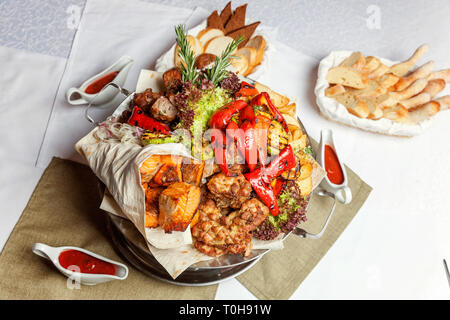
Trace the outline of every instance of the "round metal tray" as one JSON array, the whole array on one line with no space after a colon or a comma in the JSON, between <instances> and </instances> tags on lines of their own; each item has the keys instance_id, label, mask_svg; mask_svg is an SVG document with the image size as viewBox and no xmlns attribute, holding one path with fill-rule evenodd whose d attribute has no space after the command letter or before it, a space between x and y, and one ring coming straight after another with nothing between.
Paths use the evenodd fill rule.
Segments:
<instances>
[{"instance_id":1,"label":"round metal tray","mask_svg":"<svg viewBox=\"0 0 450 320\"><path fill-rule=\"evenodd\" d=\"M145 241L134 225L130 221L112 214L105 212L107 230L111 238L116 249L130 264L148 276L155 278L168 283L184 286L203 286L216 284L235 277L241 274L253 266L263 255L256 256L251 260L242 262L232 266L215 268L211 267L207 268L202 268L191 266L175 279L173 279L151 254L146 248Z\"/></svg>"},{"instance_id":2,"label":"round metal tray","mask_svg":"<svg viewBox=\"0 0 450 320\"><path fill-rule=\"evenodd\" d=\"M228 254L215 258L193 264L174 280L152 255L147 246L146 241L133 224L128 220L107 212L105 212L107 219L107 229L115 246L118 250L132 265L145 274L163 281L179 285L192 286L199 286L215 284L237 276L253 266L270 249L265 249L253 250L249 256L245 257L241 255L232 254ZM126 90L117 86L114 86L123 94L128 97L115 109L113 115L118 116L125 110L129 108L130 102L134 95ZM325 229L328 222L334 210L334 205L320 235L313 235L309 234L303 229L294 229L293 233L301 237L318 238ZM307 143L310 145L309 137L301 121L297 118L300 124L302 131L306 133L308 139ZM92 123L98 124L88 115L89 105L85 113L87 119ZM308 195L308 206L312 196ZM104 187L100 188L103 196ZM285 239L290 233L284 236Z\"/></svg>"}]
</instances>

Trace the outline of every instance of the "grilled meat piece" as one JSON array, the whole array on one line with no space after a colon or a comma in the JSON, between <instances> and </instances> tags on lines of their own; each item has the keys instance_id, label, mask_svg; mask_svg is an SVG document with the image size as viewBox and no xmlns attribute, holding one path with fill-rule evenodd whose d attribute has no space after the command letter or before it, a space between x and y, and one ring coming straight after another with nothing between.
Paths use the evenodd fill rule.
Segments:
<instances>
[{"instance_id":1,"label":"grilled meat piece","mask_svg":"<svg viewBox=\"0 0 450 320\"><path fill-rule=\"evenodd\" d=\"M176 117L178 113L178 111L176 107L171 103L167 97L163 96L161 96L154 102L150 109L151 114L156 120L169 122L173 121Z\"/></svg>"},{"instance_id":2,"label":"grilled meat piece","mask_svg":"<svg viewBox=\"0 0 450 320\"><path fill-rule=\"evenodd\" d=\"M204 166L204 162L190 163L184 163L184 161L181 167L182 176L182 180L187 183L199 186L200 182L201 182Z\"/></svg>"},{"instance_id":3,"label":"grilled meat piece","mask_svg":"<svg viewBox=\"0 0 450 320\"><path fill-rule=\"evenodd\" d=\"M247 227L243 224L246 220L243 218L230 219L226 221L230 224L224 224L224 217L214 201L209 199L200 205L198 212L199 216L198 221L192 229L192 235L195 239L194 246L200 251L211 256L217 256L226 253L242 254L245 256L251 253L252 246L252 236L249 230L254 228L252 224ZM253 205L249 204L242 212L239 209L240 215L246 214ZM253 221L249 217L248 221Z\"/></svg>"},{"instance_id":4,"label":"grilled meat piece","mask_svg":"<svg viewBox=\"0 0 450 320\"><path fill-rule=\"evenodd\" d=\"M245 178L242 174L232 177L228 177L223 173L218 173L211 178L207 184L208 188L210 192L210 198L216 201L217 207L225 207L240 208L243 203L248 200L252 191L251 185Z\"/></svg>"},{"instance_id":5,"label":"grilled meat piece","mask_svg":"<svg viewBox=\"0 0 450 320\"><path fill-rule=\"evenodd\" d=\"M163 82L167 92L171 92L173 93L177 92L181 84L182 77L181 73L178 68L174 67L174 68L168 70L163 74L162 79L163 77Z\"/></svg>"},{"instance_id":6,"label":"grilled meat piece","mask_svg":"<svg viewBox=\"0 0 450 320\"><path fill-rule=\"evenodd\" d=\"M194 66L198 69L200 70L208 66L214 62L216 58L217 57L213 54L207 53L203 53L196 57L195 64Z\"/></svg>"},{"instance_id":7,"label":"grilled meat piece","mask_svg":"<svg viewBox=\"0 0 450 320\"><path fill-rule=\"evenodd\" d=\"M253 198L243 203L240 209L231 213L222 219L225 225L231 225L233 224L245 229L250 232L254 230L265 220L269 213L269 209L262 202L255 198Z\"/></svg>"},{"instance_id":8,"label":"grilled meat piece","mask_svg":"<svg viewBox=\"0 0 450 320\"><path fill-rule=\"evenodd\" d=\"M175 182L182 182L182 171L181 173L182 158L181 156L169 155L161 155L160 158L162 165L155 175L152 180L155 184L164 186L168 186Z\"/></svg>"},{"instance_id":9,"label":"grilled meat piece","mask_svg":"<svg viewBox=\"0 0 450 320\"><path fill-rule=\"evenodd\" d=\"M162 96L162 94L161 93L153 92L150 88L143 91L145 92L140 93L136 93L133 101L135 106L137 106L141 108L145 111L149 113L150 113L150 107L156 100Z\"/></svg>"},{"instance_id":10,"label":"grilled meat piece","mask_svg":"<svg viewBox=\"0 0 450 320\"><path fill-rule=\"evenodd\" d=\"M166 233L173 231L183 231L187 228L196 212L200 202L200 188L183 182L178 182L172 184L162 192L159 198L159 223Z\"/></svg>"}]
</instances>

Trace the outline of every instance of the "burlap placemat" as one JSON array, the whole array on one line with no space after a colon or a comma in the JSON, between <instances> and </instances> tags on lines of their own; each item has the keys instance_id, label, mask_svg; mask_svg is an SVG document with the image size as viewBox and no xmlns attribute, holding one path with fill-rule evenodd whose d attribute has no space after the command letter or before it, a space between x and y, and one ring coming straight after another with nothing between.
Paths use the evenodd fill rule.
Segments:
<instances>
[{"instance_id":1,"label":"burlap placemat","mask_svg":"<svg viewBox=\"0 0 450 320\"><path fill-rule=\"evenodd\" d=\"M42 176L27 205L20 219L9 238L0 256L0 299L177 299L214 299L218 286L196 287L182 287L168 284L146 276L120 258L114 250L106 232L104 215L99 209L101 199L98 189L97 179L89 167L71 161L54 158ZM67 279L48 261L32 253L31 249L34 242L40 242L53 246L62 246L67 245L81 247L117 261L123 261L129 266L129 274L127 279L123 281L117 280L93 286L80 286L80 289L70 289L67 285Z\"/></svg>"},{"instance_id":2,"label":"burlap placemat","mask_svg":"<svg viewBox=\"0 0 450 320\"><path fill-rule=\"evenodd\" d=\"M7 242L0 256L0 299L214 299L218 285L203 287L183 287L167 284L148 277L131 267L128 278L124 281L113 281L95 286L82 286L78 289L70 289L67 285L67 279L56 270L51 263L32 253L31 248L34 242L41 242L54 246L72 245L82 247L118 261L122 260L115 252L107 236L103 214L99 211L100 197L97 187L96 177L88 167L66 160L54 158L44 173L20 219ZM350 187L353 193L353 201L348 206L338 205L335 214L322 238L318 240L312 240L291 236L287 239L283 250L269 252L251 269L237 279L260 299L288 299L332 245L350 222L369 195L371 188L360 179L354 172L347 168ZM319 230L331 207L332 202L316 196L312 200L308 213L309 221L303 225L305 229L313 233Z\"/></svg>"}]
</instances>

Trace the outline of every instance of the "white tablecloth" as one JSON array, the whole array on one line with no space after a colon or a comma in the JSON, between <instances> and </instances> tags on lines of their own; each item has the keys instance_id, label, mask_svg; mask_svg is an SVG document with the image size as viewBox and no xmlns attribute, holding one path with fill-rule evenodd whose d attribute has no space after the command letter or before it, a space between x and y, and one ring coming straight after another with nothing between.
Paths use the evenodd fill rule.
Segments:
<instances>
[{"instance_id":1,"label":"white tablecloth","mask_svg":"<svg viewBox=\"0 0 450 320\"><path fill-rule=\"evenodd\" d=\"M442 259L450 260L450 200L447 193L450 186L450 142L448 144L450 112L439 114L436 118L433 127L422 135L414 138L398 138L372 134L331 122L320 116L315 105L313 90L318 60L294 50L280 43L271 70L278 70L265 77L264 82L276 89L298 98L300 116L310 135L317 140L321 129L330 127L334 132L339 151L346 163L374 188L368 200L344 233L293 295L292 299L375 298L449 298L448 282L445 276ZM43 170L33 166L65 63L63 59L0 47L0 61L2 61L0 119L7 129L7 136L0 149L1 186L0 199L0 246L4 244ZM86 52L74 51L69 58L69 63L56 100L55 108L47 135L48 139L41 152L43 166L53 154L70 157L74 154L72 147L53 124L55 118L65 120L70 131L69 139L74 141L89 129L79 108L68 109L69 113L59 111L69 108L60 97L67 87L81 83L83 79L108 65L124 52L131 53L137 61L127 84L129 88L135 83L139 67L148 67L171 44L165 35L171 35L172 29L167 26L159 30L142 30L136 21L151 5L132 2L141 8L135 12L131 3L123 13L136 18L130 20L130 29L111 30L120 34L138 34L136 41L154 40L154 35L147 32L162 32L158 44L148 43L144 54L140 51L143 46L137 45L126 50L120 46L121 41L105 35L103 42L86 45L78 34L76 40ZM428 17L421 22L417 43L409 32L400 31L407 46L395 40L397 36L383 40L381 47L395 48L388 52L393 60L407 57L413 49L411 41L418 45L426 40L423 34L429 35L430 44L440 37L439 46L431 46L430 57L434 58L439 66L450 66L448 39L435 32ZM315 30L319 40L324 34L337 44L327 49L363 49L366 54L382 54L375 43L364 41L360 46L356 41L351 48L342 47L347 35L326 33ZM220 285L216 299L253 299L252 295L234 279ZM382 30L385 34L397 30L395 16L401 21L402 9L391 4L389 13L381 6ZM80 33L101 32L109 16L104 14L104 19L80 29ZM98 1L91 8L86 14L104 13L101 7L102 1ZM375 42L377 38L376 29L360 31ZM439 9L432 6L418 15L426 13L441 16ZM312 32L305 23L305 43L311 43ZM181 10L186 16L179 15L180 22L189 17L190 10ZM331 32L325 20L320 26ZM310 47L303 50L314 56ZM265 22L263 13L258 18ZM85 61L87 55L93 63ZM104 61L97 65L99 57ZM426 33L424 23L428 23ZM362 19L368 14L363 12Z\"/></svg>"}]
</instances>

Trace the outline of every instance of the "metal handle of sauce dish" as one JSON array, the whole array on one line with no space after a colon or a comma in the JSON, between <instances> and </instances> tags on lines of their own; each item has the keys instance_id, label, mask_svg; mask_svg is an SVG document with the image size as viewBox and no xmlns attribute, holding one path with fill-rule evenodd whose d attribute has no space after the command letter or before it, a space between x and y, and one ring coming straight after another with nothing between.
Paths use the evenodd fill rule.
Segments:
<instances>
[{"instance_id":1,"label":"metal handle of sauce dish","mask_svg":"<svg viewBox=\"0 0 450 320\"><path fill-rule=\"evenodd\" d=\"M303 229L298 227L296 228L292 231L294 234L303 238L318 239L323 235L335 210L336 204L336 198L334 194L323 189L319 188L314 192L320 196L327 196L333 198L333 204L328 216L320 232L316 234L313 234L309 233Z\"/></svg>"},{"instance_id":2,"label":"metal handle of sauce dish","mask_svg":"<svg viewBox=\"0 0 450 320\"><path fill-rule=\"evenodd\" d=\"M96 97L104 90L110 86L118 90L119 92L120 93L127 97L130 95L130 92L126 89L112 82L105 86L97 93ZM100 123L99 122L94 120L89 114L89 110L92 106L95 101L95 97L88 105L86 108L85 113L85 118L90 122L95 125L97 125Z\"/></svg>"}]
</instances>

